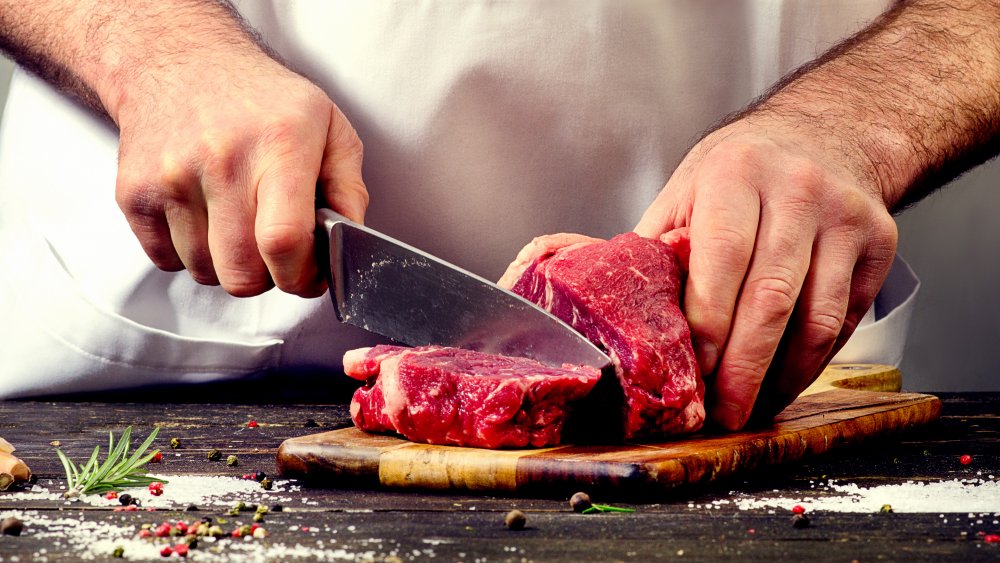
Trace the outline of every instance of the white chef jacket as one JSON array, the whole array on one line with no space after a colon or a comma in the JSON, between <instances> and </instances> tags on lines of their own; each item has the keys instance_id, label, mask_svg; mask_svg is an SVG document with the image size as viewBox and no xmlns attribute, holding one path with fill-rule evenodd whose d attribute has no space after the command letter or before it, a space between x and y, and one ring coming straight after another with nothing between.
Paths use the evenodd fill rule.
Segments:
<instances>
[{"instance_id":1,"label":"white chef jacket","mask_svg":"<svg viewBox=\"0 0 1000 563\"><path fill-rule=\"evenodd\" d=\"M761 93L780 76L874 19L888 2L837 0L820 2L671 0L511 2L418 2L299 0L246 0L240 10L276 51L325 89L351 121L365 145L364 176L372 198L366 223L490 279L496 279L520 248L535 235L571 231L605 238L632 228L689 147L706 128ZM160 272L146 258L114 200L118 133L32 76L18 71L13 81L0 133L0 398L231 378L264 371L316 368L339 372L343 351L372 343L373 335L337 322L327 297L303 299L273 290L255 298L233 298L217 287L198 286L186 273Z\"/></svg>"}]
</instances>

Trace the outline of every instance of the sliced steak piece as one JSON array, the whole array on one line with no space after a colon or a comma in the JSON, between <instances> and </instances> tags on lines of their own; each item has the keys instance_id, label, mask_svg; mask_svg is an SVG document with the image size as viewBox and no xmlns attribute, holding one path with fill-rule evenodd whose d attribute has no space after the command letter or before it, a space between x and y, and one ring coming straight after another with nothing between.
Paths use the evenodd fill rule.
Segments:
<instances>
[{"instance_id":1,"label":"sliced steak piece","mask_svg":"<svg viewBox=\"0 0 1000 563\"><path fill-rule=\"evenodd\" d=\"M537 238L522 250L498 283L538 304L575 328L610 354L624 397L623 435L626 439L653 438L696 431L704 421L704 387L693 352L689 326L680 308L682 281L681 259L686 261L687 241L684 231L674 231L657 240L643 238L633 233L622 234L608 241L572 234L557 234Z\"/></svg>"},{"instance_id":2,"label":"sliced steak piece","mask_svg":"<svg viewBox=\"0 0 1000 563\"><path fill-rule=\"evenodd\" d=\"M600 379L600 370L585 366L550 367L530 359L492 355L461 349L429 346L413 348L381 345L349 351L343 358L346 375L368 382L355 392L351 405L351 415L357 427L368 432L398 432L412 441L439 444L493 448L555 445L559 443L570 403L585 396Z\"/></svg>"}]
</instances>

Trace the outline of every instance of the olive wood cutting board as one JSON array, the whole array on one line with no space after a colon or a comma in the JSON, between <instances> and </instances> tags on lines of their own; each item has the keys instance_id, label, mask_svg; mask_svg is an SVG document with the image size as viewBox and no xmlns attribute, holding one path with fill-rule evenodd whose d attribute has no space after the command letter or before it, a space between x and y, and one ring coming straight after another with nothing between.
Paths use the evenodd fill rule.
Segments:
<instances>
[{"instance_id":1,"label":"olive wood cutting board","mask_svg":"<svg viewBox=\"0 0 1000 563\"><path fill-rule=\"evenodd\" d=\"M940 412L940 399L930 395L901 392L901 372L890 366L847 364L830 366L817 381L767 427L726 434L697 434L671 441L609 445L565 445L540 449L498 450L417 444L395 436L367 434L353 427L289 439L280 446L276 460L281 475L305 479L314 484L336 487L443 489L548 496L576 489L614 489L623 495L663 492L690 484L704 483L750 470L791 462L863 441L895 434L936 420Z\"/></svg>"}]
</instances>

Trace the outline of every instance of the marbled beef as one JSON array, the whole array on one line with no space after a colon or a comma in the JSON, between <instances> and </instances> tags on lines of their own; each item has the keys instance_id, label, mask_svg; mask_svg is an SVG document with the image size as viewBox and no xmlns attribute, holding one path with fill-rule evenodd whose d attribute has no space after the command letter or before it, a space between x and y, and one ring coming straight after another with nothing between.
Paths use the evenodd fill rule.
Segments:
<instances>
[{"instance_id":1,"label":"marbled beef","mask_svg":"<svg viewBox=\"0 0 1000 563\"><path fill-rule=\"evenodd\" d=\"M368 382L353 396L350 411L357 428L371 432L397 432L413 441L435 444L470 446L488 448L558 445L570 403L585 396L600 379L600 370L585 366L550 367L530 359L500 356L453 348L427 346L414 348L380 345L350 351L343 357L346 375Z\"/></svg>"},{"instance_id":2,"label":"marbled beef","mask_svg":"<svg viewBox=\"0 0 1000 563\"><path fill-rule=\"evenodd\" d=\"M685 259L688 248L684 231L674 231L657 240L643 238L633 233L622 234L608 241L572 234L557 234L536 238L520 252L499 283L550 311L609 353L624 397L623 435L626 439L653 438L696 431L704 421L704 387L693 352L689 326L680 308L682 281L681 258Z\"/></svg>"}]
</instances>

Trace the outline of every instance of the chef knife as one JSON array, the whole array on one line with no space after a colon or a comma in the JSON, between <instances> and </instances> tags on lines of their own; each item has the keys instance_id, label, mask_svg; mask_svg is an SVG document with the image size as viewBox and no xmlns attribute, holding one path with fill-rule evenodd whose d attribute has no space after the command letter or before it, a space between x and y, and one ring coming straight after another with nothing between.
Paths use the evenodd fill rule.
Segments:
<instances>
[{"instance_id":1,"label":"chef knife","mask_svg":"<svg viewBox=\"0 0 1000 563\"><path fill-rule=\"evenodd\" d=\"M502 355L527 357L552 365L586 365L602 369L610 364L610 359L589 341L565 323L523 298L463 269L365 226L360 225L329 209L319 208L317 214L319 260L329 275L330 294L339 320L410 346L433 345L449 346Z\"/></svg>"}]
</instances>

